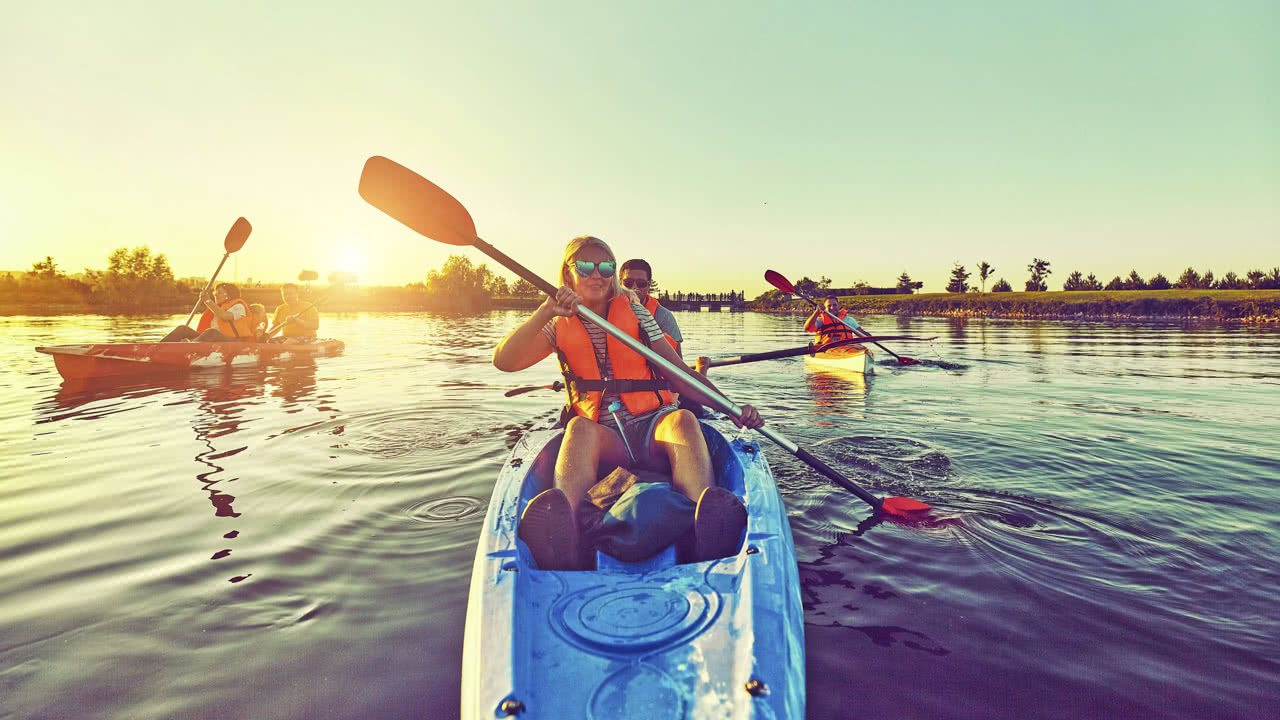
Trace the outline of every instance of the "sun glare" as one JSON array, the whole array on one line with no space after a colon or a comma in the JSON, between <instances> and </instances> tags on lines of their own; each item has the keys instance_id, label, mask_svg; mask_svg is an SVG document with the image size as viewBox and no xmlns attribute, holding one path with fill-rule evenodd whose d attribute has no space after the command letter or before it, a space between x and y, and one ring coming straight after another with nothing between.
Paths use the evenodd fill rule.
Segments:
<instances>
[{"instance_id":1,"label":"sun glare","mask_svg":"<svg viewBox=\"0 0 1280 720\"><path fill-rule=\"evenodd\" d=\"M365 281L368 272L367 259L363 249L353 244L347 244L335 248L331 255L331 270L336 271L355 273L360 276L360 281Z\"/></svg>"}]
</instances>

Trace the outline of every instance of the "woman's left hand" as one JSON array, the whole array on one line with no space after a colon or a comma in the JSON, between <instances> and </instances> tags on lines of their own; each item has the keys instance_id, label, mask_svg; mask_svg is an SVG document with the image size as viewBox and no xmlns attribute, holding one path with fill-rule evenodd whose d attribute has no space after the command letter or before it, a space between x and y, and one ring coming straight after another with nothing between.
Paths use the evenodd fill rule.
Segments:
<instances>
[{"instance_id":1,"label":"woman's left hand","mask_svg":"<svg viewBox=\"0 0 1280 720\"><path fill-rule=\"evenodd\" d=\"M755 428L761 427L765 424L763 419L752 405L741 405L742 414L740 419L734 419L735 424L740 427Z\"/></svg>"}]
</instances>

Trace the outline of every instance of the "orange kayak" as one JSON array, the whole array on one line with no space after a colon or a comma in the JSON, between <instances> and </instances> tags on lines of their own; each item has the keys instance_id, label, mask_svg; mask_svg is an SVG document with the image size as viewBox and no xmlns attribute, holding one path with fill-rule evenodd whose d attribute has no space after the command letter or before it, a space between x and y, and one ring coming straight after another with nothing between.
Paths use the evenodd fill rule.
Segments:
<instances>
[{"instance_id":1,"label":"orange kayak","mask_svg":"<svg viewBox=\"0 0 1280 720\"><path fill-rule=\"evenodd\" d=\"M51 355L61 376L66 380L149 374L172 371L269 363L297 358L337 354L345 346L340 340L321 340L311 343L196 342L80 344L37 347L35 351Z\"/></svg>"}]
</instances>

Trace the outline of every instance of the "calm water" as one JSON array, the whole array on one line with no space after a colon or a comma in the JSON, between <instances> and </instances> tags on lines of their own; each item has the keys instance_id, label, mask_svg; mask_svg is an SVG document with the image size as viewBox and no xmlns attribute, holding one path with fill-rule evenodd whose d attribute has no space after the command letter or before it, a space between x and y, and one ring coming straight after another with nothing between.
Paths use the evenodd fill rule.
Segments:
<instances>
[{"instance_id":1,"label":"calm water","mask_svg":"<svg viewBox=\"0 0 1280 720\"><path fill-rule=\"evenodd\" d=\"M866 506L775 447L767 450L792 516L806 607L810 718L1273 718L1280 685L1280 631L1276 630L1280 559L1280 329L1209 325L1137 325L870 317L872 329L939 336L934 343L893 346L927 364L900 370L886 354L870 380L810 370L798 359L717 369L712 376L731 399L757 405L773 426L876 492L916 497L936 506L935 521L919 528L871 521ZM458 319L415 314L325 316L326 334L347 340L344 355L294 366L178 375L161 381L86 388L64 385L38 344L157 338L183 318L0 317L0 718L444 718L457 716L462 630L473 552L494 478L514 437L553 418L562 396L544 391L506 400L503 390L553 381L552 363L514 375L498 373L487 358L517 313ZM684 313L687 354L737 354L803 344L795 317Z\"/></svg>"}]
</instances>

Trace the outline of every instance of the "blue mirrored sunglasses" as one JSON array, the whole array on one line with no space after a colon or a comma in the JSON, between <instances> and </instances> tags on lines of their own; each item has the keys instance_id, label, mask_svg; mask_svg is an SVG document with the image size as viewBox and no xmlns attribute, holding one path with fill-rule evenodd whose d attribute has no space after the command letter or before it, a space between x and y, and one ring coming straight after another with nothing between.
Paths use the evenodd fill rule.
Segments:
<instances>
[{"instance_id":1,"label":"blue mirrored sunglasses","mask_svg":"<svg viewBox=\"0 0 1280 720\"><path fill-rule=\"evenodd\" d=\"M607 261L594 262L581 260L576 260L573 264L579 276L584 278L589 277L592 273L598 269L600 276L604 278L608 278L613 276L616 270L616 261L611 260Z\"/></svg>"}]
</instances>

